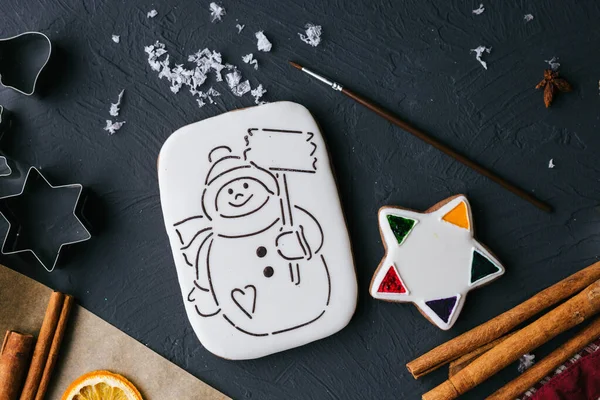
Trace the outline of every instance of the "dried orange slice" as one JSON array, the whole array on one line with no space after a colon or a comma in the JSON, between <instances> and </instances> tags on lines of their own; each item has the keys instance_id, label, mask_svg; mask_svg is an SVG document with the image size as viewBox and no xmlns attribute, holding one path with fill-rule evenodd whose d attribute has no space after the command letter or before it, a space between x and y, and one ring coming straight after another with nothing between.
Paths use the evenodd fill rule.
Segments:
<instances>
[{"instance_id":1,"label":"dried orange slice","mask_svg":"<svg viewBox=\"0 0 600 400\"><path fill-rule=\"evenodd\" d=\"M80 377L71 383L63 395L61 400L142 400L142 396L134 385L123 376L103 370L88 373Z\"/></svg>"}]
</instances>

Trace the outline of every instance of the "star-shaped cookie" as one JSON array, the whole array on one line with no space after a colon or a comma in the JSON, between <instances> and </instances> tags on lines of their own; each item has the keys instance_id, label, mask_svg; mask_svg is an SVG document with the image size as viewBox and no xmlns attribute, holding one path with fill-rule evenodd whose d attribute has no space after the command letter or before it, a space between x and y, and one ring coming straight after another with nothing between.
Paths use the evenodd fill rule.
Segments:
<instances>
[{"instance_id":1,"label":"star-shaped cookie","mask_svg":"<svg viewBox=\"0 0 600 400\"><path fill-rule=\"evenodd\" d=\"M394 302L413 302L428 320L444 330L450 329L458 318L468 292L473 289L493 281L504 273L504 268L494 255L474 238L471 210L467 198L461 194L444 200L422 213L393 206L384 206L379 210L378 219L381 234L386 251L385 255L374 274L370 286L370 294L377 299Z\"/></svg>"}]
</instances>

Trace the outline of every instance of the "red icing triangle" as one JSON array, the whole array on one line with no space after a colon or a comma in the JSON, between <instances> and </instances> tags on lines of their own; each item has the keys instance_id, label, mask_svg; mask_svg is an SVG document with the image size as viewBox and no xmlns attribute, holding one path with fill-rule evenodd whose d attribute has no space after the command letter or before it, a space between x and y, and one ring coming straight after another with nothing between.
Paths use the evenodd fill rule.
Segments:
<instances>
[{"instance_id":1,"label":"red icing triangle","mask_svg":"<svg viewBox=\"0 0 600 400\"><path fill-rule=\"evenodd\" d=\"M399 293L403 294L407 292L405 287L398 274L393 266L390 266L378 289L378 293Z\"/></svg>"}]
</instances>

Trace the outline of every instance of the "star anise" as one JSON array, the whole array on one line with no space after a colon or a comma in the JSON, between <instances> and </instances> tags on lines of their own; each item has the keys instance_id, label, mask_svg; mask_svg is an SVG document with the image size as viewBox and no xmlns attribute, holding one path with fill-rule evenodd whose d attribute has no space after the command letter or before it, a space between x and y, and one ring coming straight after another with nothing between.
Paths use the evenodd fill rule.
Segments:
<instances>
[{"instance_id":1,"label":"star anise","mask_svg":"<svg viewBox=\"0 0 600 400\"><path fill-rule=\"evenodd\" d=\"M562 92L568 92L572 91L572 87L570 83L563 78L559 78L559 73L550 69L544 70L544 77L542 81L536 85L536 89L544 88L544 101L546 108L550 107L557 89Z\"/></svg>"}]
</instances>

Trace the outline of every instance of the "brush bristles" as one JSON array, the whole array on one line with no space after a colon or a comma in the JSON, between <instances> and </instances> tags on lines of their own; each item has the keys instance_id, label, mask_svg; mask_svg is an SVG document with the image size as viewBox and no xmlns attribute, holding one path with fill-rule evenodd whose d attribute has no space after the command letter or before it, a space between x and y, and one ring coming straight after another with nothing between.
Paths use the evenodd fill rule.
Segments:
<instances>
[{"instance_id":1,"label":"brush bristles","mask_svg":"<svg viewBox=\"0 0 600 400\"><path fill-rule=\"evenodd\" d=\"M292 61L288 61L290 65L291 65L296 68L300 70L304 69L303 68L302 66Z\"/></svg>"}]
</instances>

